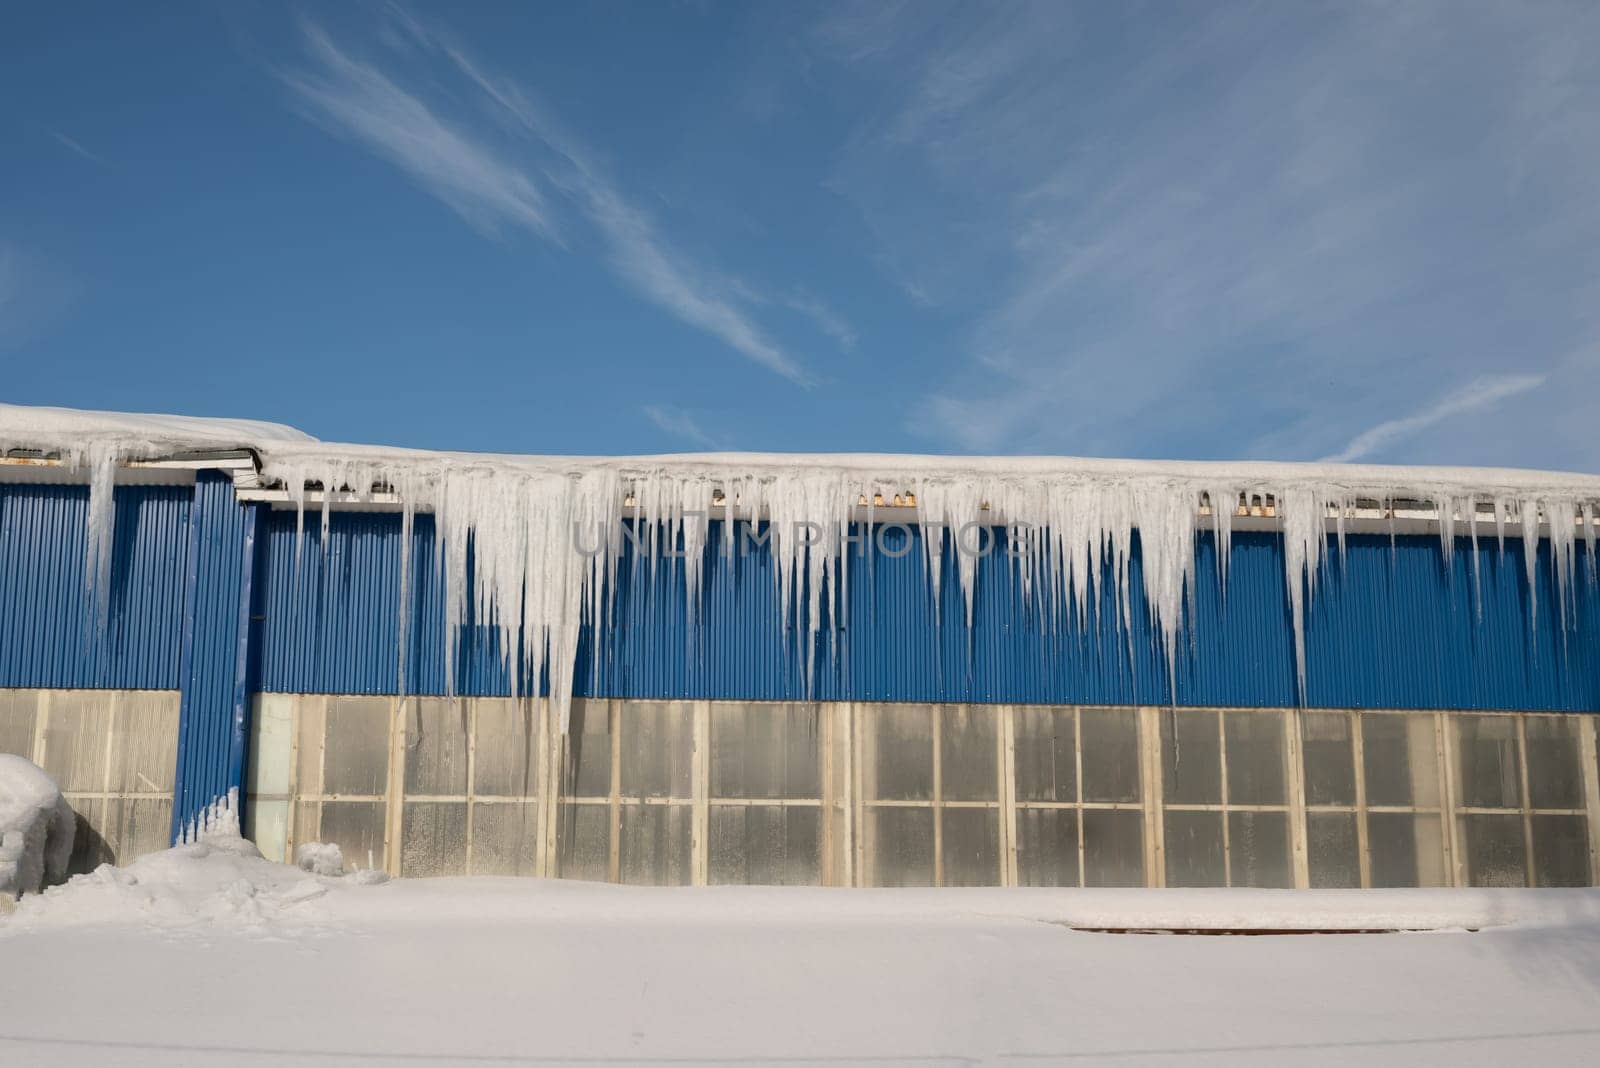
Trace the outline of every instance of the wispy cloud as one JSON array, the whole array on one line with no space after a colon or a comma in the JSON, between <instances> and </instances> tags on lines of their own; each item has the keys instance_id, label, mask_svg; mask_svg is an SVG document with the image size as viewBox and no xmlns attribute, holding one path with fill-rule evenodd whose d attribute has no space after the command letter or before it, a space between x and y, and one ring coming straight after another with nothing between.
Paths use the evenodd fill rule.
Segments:
<instances>
[{"instance_id":1,"label":"wispy cloud","mask_svg":"<svg viewBox=\"0 0 1600 1068\"><path fill-rule=\"evenodd\" d=\"M308 23L303 26L308 50L319 66L316 73L285 71L281 76L313 116L337 131L349 134L402 170L481 233L497 237L508 223L544 237L554 235L545 197L536 184L513 163L502 158L456 126L439 117L423 101L374 68L347 55L318 27Z\"/></svg>"},{"instance_id":2,"label":"wispy cloud","mask_svg":"<svg viewBox=\"0 0 1600 1068\"><path fill-rule=\"evenodd\" d=\"M717 442L703 430L693 416L681 408L647 405L642 410L651 423L664 432L689 441L709 449L717 448Z\"/></svg>"},{"instance_id":3,"label":"wispy cloud","mask_svg":"<svg viewBox=\"0 0 1600 1068\"><path fill-rule=\"evenodd\" d=\"M782 298L785 305L809 318L817 328L845 351L854 351L858 338L855 329L830 307L809 291L798 290Z\"/></svg>"},{"instance_id":4,"label":"wispy cloud","mask_svg":"<svg viewBox=\"0 0 1600 1068\"><path fill-rule=\"evenodd\" d=\"M916 266L912 281L955 324L949 362L930 360L928 387L907 429L966 449L1235 456L1265 448L1280 459L1333 453L1363 430L1358 417L1400 394L1419 404L1447 381L1499 380L1509 351L1524 375L1554 374L1555 359L1594 338L1600 214L1589 179L1600 164L1600 88L1582 58L1600 39L1600 12L1585 8L1500 9L1419 3L1316 8L1222 3L1160 13L1047 3L847 8L818 37L820 49L856 88L862 125L840 154L831 184L859 208L887 263ZM1513 458L1529 447L1517 434L1489 427L1474 459ZM1412 456L1429 442L1431 423L1390 440Z\"/></svg>"},{"instance_id":5,"label":"wispy cloud","mask_svg":"<svg viewBox=\"0 0 1600 1068\"><path fill-rule=\"evenodd\" d=\"M51 137L62 145L81 157L97 164L104 166L106 161L98 155L90 151L77 141L63 133L55 130L50 130Z\"/></svg>"},{"instance_id":6,"label":"wispy cloud","mask_svg":"<svg viewBox=\"0 0 1600 1068\"><path fill-rule=\"evenodd\" d=\"M1448 394L1433 404L1407 416L1382 422L1357 435L1341 451L1323 458L1321 462L1349 462L1365 457L1409 436L1433 426L1449 418L1489 409L1510 397L1536 389L1547 381L1544 375L1483 376Z\"/></svg>"},{"instance_id":7,"label":"wispy cloud","mask_svg":"<svg viewBox=\"0 0 1600 1068\"><path fill-rule=\"evenodd\" d=\"M725 282L666 241L651 217L607 178L586 149L522 86L487 70L450 39L400 12L396 23L410 44L444 59L475 95L477 106L511 135L505 148L491 148L487 131L476 130L468 119L449 118L381 70L342 51L318 26L306 24L305 34L314 72L290 71L281 77L317 120L353 137L397 166L482 233L498 236L507 224L560 244L577 219L586 222L601 239L608 267L635 293L682 321L718 339L749 360L799 385L811 385L811 375L764 331L737 298L740 285Z\"/></svg>"}]
</instances>

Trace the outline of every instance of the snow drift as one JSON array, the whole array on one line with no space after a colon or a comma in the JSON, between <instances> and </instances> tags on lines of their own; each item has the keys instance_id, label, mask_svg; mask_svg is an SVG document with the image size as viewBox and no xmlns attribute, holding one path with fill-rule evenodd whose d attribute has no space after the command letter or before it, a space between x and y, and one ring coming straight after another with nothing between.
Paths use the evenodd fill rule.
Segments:
<instances>
[{"instance_id":1,"label":"snow drift","mask_svg":"<svg viewBox=\"0 0 1600 1068\"><path fill-rule=\"evenodd\" d=\"M1563 626L1570 617L1579 538L1594 576L1600 476L1498 469L1395 467L1330 464L1146 462L1062 458L980 458L867 455L708 454L609 458L516 457L327 444L275 425L0 406L0 452L26 450L55 457L89 478L90 498L86 581L99 604L109 578L113 470L127 460L225 450L250 450L265 484L281 487L296 508L302 535L311 491L317 493L324 547L333 500L385 503L399 511L408 536L417 511L433 513L449 628L445 678L450 681L456 629L472 614L497 626L513 686L519 659L534 679L546 670L558 720L565 725L581 627L608 619L620 558L633 538L652 561L674 556L693 613L713 519L767 524L782 613L809 652L826 623L841 618L849 576L848 542L892 505L915 505L908 522L919 528L933 592L952 557L970 621L979 568L962 539L1005 529L1025 597L1040 617L1087 619L1105 583L1115 586L1118 628L1127 622L1136 531L1148 607L1171 672L1193 589L1197 536L1209 529L1224 565L1236 514L1268 515L1284 536L1285 592L1304 689L1304 615L1331 543L1342 548L1347 521L1365 507L1390 515L1397 501L1431 508L1447 560L1464 534L1476 563L1484 539L1547 537ZM1539 555L1528 552L1531 626ZM731 546L738 522L722 522L720 534ZM409 594L401 580L402 649Z\"/></svg>"},{"instance_id":2,"label":"snow drift","mask_svg":"<svg viewBox=\"0 0 1600 1068\"><path fill-rule=\"evenodd\" d=\"M9 901L24 893L38 893L44 886L60 882L66 875L76 828L75 815L50 776L28 760L17 755L0 753L0 901Z\"/></svg>"}]
</instances>

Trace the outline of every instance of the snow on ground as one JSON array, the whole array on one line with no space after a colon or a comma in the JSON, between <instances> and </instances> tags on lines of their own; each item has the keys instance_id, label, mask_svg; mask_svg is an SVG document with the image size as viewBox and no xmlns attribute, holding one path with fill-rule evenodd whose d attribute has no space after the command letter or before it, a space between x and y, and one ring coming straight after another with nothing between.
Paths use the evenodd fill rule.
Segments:
<instances>
[{"instance_id":1,"label":"snow on ground","mask_svg":"<svg viewBox=\"0 0 1600 1068\"><path fill-rule=\"evenodd\" d=\"M37 892L42 886L60 881L65 875L71 855L76 826L74 814L50 776L33 763L17 755L0 753L0 909L9 910L9 901L24 892Z\"/></svg>"},{"instance_id":2,"label":"snow on ground","mask_svg":"<svg viewBox=\"0 0 1600 1068\"><path fill-rule=\"evenodd\" d=\"M1590 891L1192 891L653 889L514 879L399 880L376 886L268 862L220 834L31 897L0 926L0 1063L37 1065L306 1063L368 1065L564 1063L1003 1064L1579 1064L1600 1057L1600 894ZM1074 927L1398 927L1431 929L1401 934L1190 936L1089 933Z\"/></svg>"}]
</instances>

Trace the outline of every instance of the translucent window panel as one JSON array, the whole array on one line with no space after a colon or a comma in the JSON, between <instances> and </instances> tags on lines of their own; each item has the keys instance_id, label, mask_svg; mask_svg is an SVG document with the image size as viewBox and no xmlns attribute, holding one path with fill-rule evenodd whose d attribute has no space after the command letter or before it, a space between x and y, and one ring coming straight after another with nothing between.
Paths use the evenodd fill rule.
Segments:
<instances>
[{"instance_id":1,"label":"translucent window panel","mask_svg":"<svg viewBox=\"0 0 1600 1068\"><path fill-rule=\"evenodd\" d=\"M22 690L6 691L0 690L0 753L8 753L32 758L33 752L38 690Z\"/></svg>"},{"instance_id":2,"label":"translucent window panel","mask_svg":"<svg viewBox=\"0 0 1600 1068\"><path fill-rule=\"evenodd\" d=\"M1209 711L1188 711L1168 709L1160 712L1164 793L1167 803L1196 804L1216 804L1221 802L1221 768L1217 713Z\"/></svg>"},{"instance_id":3,"label":"translucent window panel","mask_svg":"<svg viewBox=\"0 0 1600 1068\"><path fill-rule=\"evenodd\" d=\"M1284 728L1284 716L1278 712L1227 712L1223 716L1227 761L1228 799L1230 804L1272 805L1286 803Z\"/></svg>"},{"instance_id":4,"label":"translucent window panel","mask_svg":"<svg viewBox=\"0 0 1600 1068\"><path fill-rule=\"evenodd\" d=\"M1586 817L1578 815L1534 815L1532 821L1535 885L1543 887L1575 887L1591 885L1589 846Z\"/></svg>"},{"instance_id":5,"label":"translucent window panel","mask_svg":"<svg viewBox=\"0 0 1600 1068\"><path fill-rule=\"evenodd\" d=\"M1226 885L1224 862L1223 814L1218 812L1168 811L1164 815L1164 847L1167 887L1220 887Z\"/></svg>"},{"instance_id":6,"label":"translucent window panel","mask_svg":"<svg viewBox=\"0 0 1600 1068\"><path fill-rule=\"evenodd\" d=\"M870 856L871 884L877 886L933 886L933 810L923 807L868 808L866 815L865 844Z\"/></svg>"},{"instance_id":7,"label":"translucent window panel","mask_svg":"<svg viewBox=\"0 0 1600 1068\"><path fill-rule=\"evenodd\" d=\"M446 876L465 874L467 853L467 806L465 802L407 802L404 806L401 842L401 875L408 877Z\"/></svg>"},{"instance_id":8,"label":"translucent window panel","mask_svg":"<svg viewBox=\"0 0 1600 1068\"><path fill-rule=\"evenodd\" d=\"M940 813L941 831L942 886L998 886L1001 882L999 839L999 812L997 808L943 808Z\"/></svg>"},{"instance_id":9,"label":"translucent window panel","mask_svg":"<svg viewBox=\"0 0 1600 1068\"><path fill-rule=\"evenodd\" d=\"M622 807L620 829L620 880L625 883L639 885L688 885L691 881L691 844L692 808L686 805L627 805Z\"/></svg>"},{"instance_id":10,"label":"translucent window panel","mask_svg":"<svg viewBox=\"0 0 1600 1068\"><path fill-rule=\"evenodd\" d=\"M324 701L317 697L308 696L295 699L295 731L297 742L294 758L295 772L295 790L300 795L321 795L323 779L323 748L325 741L326 718ZM308 836L296 830L295 841L316 841L314 822ZM302 814L309 809L315 815L315 806L301 806Z\"/></svg>"},{"instance_id":11,"label":"translucent window panel","mask_svg":"<svg viewBox=\"0 0 1600 1068\"><path fill-rule=\"evenodd\" d=\"M557 823L557 867L561 878L606 882L609 878L610 808L605 804L566 804L559 807Z\"/></svg>"},{"instance_id":12,"label":"translucent window panel","mask_svg":"<svg viewBox=\"0 0 1600 1068\"><path fill-rule=\"evenodd\" d=\"M1016 796L1018 800L1076 802L1076 742L1072 709L1041 706L1022 706L1015 710L1013 723Z\"/></svg>"},{"instance_id":13,"label":"translucent window panel","mask_svg":"<svg viewBox=\"0 0 1600 1068\"><path fill-rule=\"evenodd\" d=\"M290 803L286 800L261 800L251 795L246 805L244 833L247 838L256 844L266 859L274 861L287 863L293 860L287 847L287 837Z\"/></svg>"},{"instance_id":14,"label":"translucent window panel","mask_svg":"<svg viewBox=\"0 0 1600 1068\"><path fill-rule=\"evenodd\" d=\"M167 798L127 798L110 800L106 805L107 825L106 837L112 841L118 864L124 866L139 857L166 849L171 843L172 802Z\"/></svg>"},{"instance_id":15,"label":"translucent window panel","mask_svg":"<svg viewBox=\"0 0 1600 1068\"><path fill-rule=\"evenodd\" d=\"M536 872L538 823L538 805L530 802L479 802L472 805L473 831L471 849L471 869L474 874L486 875L531 876Z\"/></svg>"},{"instance_id":16,"label":"translucent window panel","mask_svg":"<svg viewBox=\"0 0 1600 1068\"><path fill-rule=\"evenodd\" d=\"M710 792L712 797L767 799L815 799L821 797L820 740L819 705L796 703L717 704L711 706Z\"/></svg>"},{"instance_id":17,"label":"translucent window panel","mask_svg":"<svg viewBox=\"0 0 1600 1068\"><path fill-rule=\"evenodd\" d=\"M1511 716L1459 715L1452 717L1451 726L1455 732L1460 806L1472 808L1517 808L1522 804L1521 775L1517 754L1516 719Z\"/></svg>"},{"instance_id":18,"label":"translucent window panel","mask_svg":"<svg viewBox=\"0 0 1600 1068\"><path fill-rule=\"evenodd\" d=\"M1290 856L1289 826L1287 812L1240 812L1228 812L1229 843L1231 885L1237 887L1269 887L1286 888L1294 885Z\"/></svg>"},{"instance_id":19,"label":"translucent window panel","mask_svg":"<svg viewBox=\"0 0 1600 1068\"><path fill-rule=\"evenodd\" d=\"M1478 887L1520 887L1526 885L1526 857L1524 848L1522 819L1520 815L1479 814L1459 817L1460 839L1466 865L1468 885Z\"/></svg>"},{"instance_id":20,"label":"translucent window panel","mask_svg":"<svg viewBox=\"0 0 1600 1068\"><path fill-rule=\"evenodd\" d=\"M1352 888L1360 886L1359 846L1356 814L1352 812L1307 812L1307 836L1309 883L1312 888Z\"/></svg>"},{"instance_id":21,"label":"translucent window panel","mask_svg":"<svg viewBox=\"0 0 1600 1068\"><path fill-rule=\"evenodd\" d=\"M692 795L693 707L687 703L645 702L624 702L621 707L621 794L631 797L658 798L688 798Z\"/></svg>"},{"instance_id":22,"label":"translucent window panel","mask_svg":"<svg viewBox=\"0 0 1600 1068\"><path fill-rule=\"evenodd\" d=\"M1558 808L1582 809L1584 805L1579 733L1580 723L1576 716L1535 716L1524 718L1527 766L1531 807L1551 809Z\"/></svg>"},{"instance_id":23,"label":"translucent window panel","mask_svg":"<svg viewBox=\"0 0 1600 1068\"><path fill-rule=\"evenodd\" d=\"M178 695L164 692L131 692L118 695L116 711L112 718L111 771L111 789L128 793L171 793L175 776L178 715Z\"/></svg>"},{"instance_id":24,"label":"translucent window panel","mask_svg":"<svg viewBox=\"0 0 1600 1068\"><path fill-rule=\"evenodd\" d=\"M1375 888L1410 887L1437 887L1447 885L1443 849L1443 824L1437 814L1369 813L1367 818L1370 885Z\"/></svg>"},{"instance_id":25,"label":"translucent window panel","mask_svg":"<svg viewBox=\"0 0 1600 1068\"><path fill-rule=\"evenodd\" d=\"M385 794L387 785L390 717L390 699L381 697L335 697L329 702L323 751L323 789L326 794L368 796Z\"/></svg>"},{"instance_id":26,"label":"translucent window panel","mask_svg":"<svg viewBox=\"0 0 1600 1068\"><path fill-rule=\"evenodd\" d=\"M1380 714L1366 713L1361 715L1366 801L1368 805L1435 807L1439 804L1439 786L1437 744L1433 716L1429 714Z\"/></svg>"},{"instance_id":27,"label":"translucent window panel","mask_svg":"<svg viewBox=\"0 0 1600 1068\"><path fill-rule=\"evenodd\" d=\"M1084 860L1085 885L1093 887L1130 887L1143 886L1145 881L1144 862L1143 815L1138 811L1085 809L1083 814Z\"/></svg>"},{"instance_id":28,"label":"translucent window panel","mask_svg":"<svg viewBox=\"0 0 1600 1068\"><path fill-rule=\"evenodd\" d=\"M251 723L246 788L251 795L264 794L284 796L290 794L294 723L293 716L296 699L293 695L277 694L263 694L256 697Z\"/></svg>"},{"instance_id":29,"label":"translucent window panel","mask_svg":"<svg viewBox=\"0 0 1600 1068\"><path fill-rule=\"evenodd\" d=\"M611 788L611 747L609 707L606 701L576 701L572 703L568 730L565 740L565 781L561 784L567 796L584 797L609 797Z\"/></svg>"},{"instance_id":30,"label":"translucent window panel","mask_svg":"<svg viewBox=\"0 0 1600 1068\"><path fill-rule=\"evenodd\" d=\"M940 730L941 799L960 801L992 801L998 799L998 712L994 706L973 706L945 705L940 710Z\"/></svg>"},{"instance_id":31,"label":"translucent window panel","mask_svg":"<svg viewBox=\"0 0 1600 1068\"><path fill-rule=\"evenodd\" d=\"M890 800L924 800L932 798L933 776L933 717L937 706L897 705L871 706L867 729L870 733L872 777L868 784L867 797Z\"/></svg>"},{"instance_id":32,"label":"translucent window panel","mask_svg":"<svg viewBox=\"0 0 1600 1068\"><path fill-rule=\"evenodd\" d=\"M714 884L755 885L815 885L820 882L821 810L816 807L710 805L709 814L709 881Z\"/></svg>"},{"instance_id":33,"label":"translucent window panel","mask_svg":"<svg viewBox=\"0 0 1600 1068\"><path fill-rule=\"evenodd\" d=\"M1018 884L1025 886L1078 886L1078 817L1075 809L1019 809L1016 814Z\"/></svg>"},{"instance_id":34,"label":"translucent window panel","mask_svg":"<svg viewBox=\"0 0 1600 1068\"><path fill-rule=\"evenodd\" d=\"M481 698L476 700L476 739L474 757L474 793L481 796L533 797L538 795L538 710L531 701Z\"/></svg>"},{"instance_id":35,"label":"translucent window panel","mask_svg":"<svg viewBox=\"0 0 1600 1068\"><path fill-rule=\"evenodd\" d=\"M300 800L291 804L289 819L293 827L293 839L294 843L314 842L320 840L320 802ZM293 858L284 857L286 863Z\"/></svg>"},{"instance_id":36,"label":"translucent window panel","mask_svg":"<svg viewBox=\"0 0 1600 1068\"><path fill-rule=\"evenodd\" d=\"M1354 805L1356 800L1355 778L1353 758L1353 730L1351 717L1343 713L1315 712L1307 711L1301 716L1306 798L1311 805Z\"/></svg>"},{"instance_id":37,"label":"translucent window panel","mask_svg":"<svg viewBox=\"0 0 1600 1068\"><path fill-rule=\"evenodd\" d=\"M409 697L406 704L405 790L407 794L442 795L464 795L467 791L468 728L470 723L472 701L429 697Z\"/></svg>"},{"instance_id":38,"label":"translucent window panel","mask_svg":"<svg viewBox=\"0 0 1600 1068\"><path fill-rule=\"evenodd\" d=\"M339 845L347 869L375 867L382 868L386 862L384 852L386 807L383 802L329 802L321 804L320 830L315 840Z\"/></svg>"},{"instance_id":39,"label":"translucent window panel","mask_svg":"<svg viewBox=\"0 0 1600 1068\"><path fill-rule=\"evenodd\" d=\"M100 791L105 789L110 696L99 692L58 692L51 694L46 732L44 768L64 792L81 791Z\"/></svg>"},{"instance_id":40,"label":"translucent window panel","mask_svg":"<svg viewBox=\"0 0 1600 1068\"><path fill-rule=\"evenodd\" d=\"M1135 802L1141 798L1140 766L1137 713L1131 709L1082 709L1079 726L1082 748L1083 800L1101 802Z\"/></svg>"}]
</instances>

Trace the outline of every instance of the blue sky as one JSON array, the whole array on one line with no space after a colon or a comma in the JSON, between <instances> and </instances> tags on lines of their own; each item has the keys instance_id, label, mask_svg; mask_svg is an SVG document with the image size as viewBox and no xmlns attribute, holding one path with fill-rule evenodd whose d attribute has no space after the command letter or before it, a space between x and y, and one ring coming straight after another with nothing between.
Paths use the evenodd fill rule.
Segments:
<instances>
[{"instance_id":1,"label":"blue sky","mask_svg":"<svg viewBox=\"0 0 1600 1068\"><path fill-rule=\"evenodd\" d=\"M1600 409L1600 64L1600 6L1432 3L1397 4L867 4L309 5L36 5L7 12L0 44L0 400L288 421L324 439L520 452L607 453L703 449L1018 453L1503 464L1594 470Z\"/></svg>"}]
</instances>

